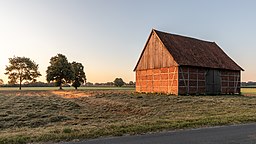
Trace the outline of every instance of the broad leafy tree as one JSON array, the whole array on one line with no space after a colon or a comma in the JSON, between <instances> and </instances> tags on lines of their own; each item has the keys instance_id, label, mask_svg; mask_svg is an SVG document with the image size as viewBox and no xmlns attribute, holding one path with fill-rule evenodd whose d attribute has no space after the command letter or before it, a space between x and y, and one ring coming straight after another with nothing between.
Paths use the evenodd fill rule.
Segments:
<instances>
[{"instance_id":1,"label":"broad leafy tree","mask_svg":"<svg viewBox=\"0 0 256 144\"><path fill-rule=\"evenodd\" d=\"M125 84L133 87L136 85L135 82L131 81L128 82L130 83Z\"/></svg>"},{"instance_id":2,"label":"broad leafy tree","mask_svg":"<svg viewBox=\"0 0 256 144\"><path fill-rule=\"evenodd\" d=\"M10 65L6 66L6 75L10 75L7 77L10 79L9 84L14 84L18 82L19 82L19 88L21 91L21 85L23 81L30 81L35 82L37 77L41 76L40 72L38 70L38 64L37 64L29 58L23 57L12 57L14 58L9 58L9 64Z\"/></svg>"},{"instance_id":3,"label":"broad leafy tree","mask_svg":"<svg viewBox=\"0 0 256 144\"><path fill-rule=\"evenodd\" d=\"M72 82L72 86L76 88L74 89L76 89L81 86L81 84L85 83L86 81L86 76L84 71L84 67L81 63L73 62L72 61L72 66L74 71L75 77L73 81Z\"/></svg>"},{"instance_id":4,"label":"broad leafy tree","mask_svg":"<svg viewBox=\"0 0 256 144\"><path fill-rule=\"evenodd\" d=\"M116 78L114 81L114 85L118 87L122 87L125 83L122 79L123 78Z\"/></svg>"},{"instance_id":5,"label":"broad leafy tree","mask_svg":"<svg viewBox=\"0 0 256 144\"><path fill-rule=\"evenodd\" d=\"M62 84L70 83L75 77L74 70L71 63L69 63L65 55L60 54L56 54L58 55L53 57L50 59L50 66L48 66L46 73L47 73L46 78L48 82L55 82L56 86L59 86L59 89L62 89Z\"/></svg>"}]
</instances>

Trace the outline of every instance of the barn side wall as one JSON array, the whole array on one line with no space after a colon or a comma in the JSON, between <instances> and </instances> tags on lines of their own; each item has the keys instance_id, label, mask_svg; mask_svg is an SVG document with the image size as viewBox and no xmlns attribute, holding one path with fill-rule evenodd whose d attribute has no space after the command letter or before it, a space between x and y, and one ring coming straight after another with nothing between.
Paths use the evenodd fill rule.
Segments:
<instances>
[{"instance_id":1,"label":"barn side wall","mask_svg":"<svg viewBox=\"0 0 256 144\"><path fill-rule=\"evenodd\" d=\"M151 69L147 70L140 70L136 71L136 91L138 92L155 93L166 93L171 94L178 95L178 67L176 66L172 66L168 68Z\"/></svg>"},{"instance_id":2,"label":"barn side wall","mask_svg":"<svg viewBox=\"0 0 256 144\"><path fill-rule=\"evenodd\" d=\"M221 70L220 69L221 79L221 85L222 83L221 92L223 94L240 94L241 90L241 72L239 71L222 70Z\"/></svg>"},{"instance_id":3,"label":"barn side wall","mask_svg":"<svg viewBox=\"0 0 256 144\"><path fill-rule=\"evenodd\" d=\"M194 94L205 94L206 88L206 84L205 86L206 81L205 76L206 69L204 68L193 67L189 67L183 66L184 67L179 67L179 86L178 93L179 95Z\"/></svg>"},{"instance_id":4,"label":"barn side wall","mask_svg":"<svg viewBox=\"0 0 256 144\"><path fill-rule=\"evenodd\" d=\"M209 69L205 68L184 66L180 66L178 75L179 77L179 83L178 94L180 95L184 95L188 94L190 95L197 94L201 95L202 94L206 94L206 74ZM240 89L241 81L240 71L222 70L218 70L220 75L220 79L221 89L220 94L240 94L241 88Z\"/></svg>"}]
</instances>

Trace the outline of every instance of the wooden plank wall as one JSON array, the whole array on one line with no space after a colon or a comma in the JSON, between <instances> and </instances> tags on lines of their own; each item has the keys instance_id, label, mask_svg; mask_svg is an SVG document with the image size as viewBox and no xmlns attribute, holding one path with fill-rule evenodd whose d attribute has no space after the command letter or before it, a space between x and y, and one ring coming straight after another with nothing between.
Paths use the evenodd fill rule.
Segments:
<instances>
[{"instance_id":1,"label":"wooden plank wall","mask_svg":"<svg viewBox=\"0 0 256 144\"><path fill-rule=\"evenodd\" d=\"M205 80L205 75L206 69L202 68L193 67L189 67L183 66L184 67L179 67L179 92L177 92L181 95L192 94L205 94L206 90Z\"/></svg>"},{"instance_id":2,"label":"wooden plank wall","mask_svg":"<svg viewBox=\"0 0 256 144\"><path fill-rule=\"evenodd\" d=\"M137 66L136 72L138 70L156 69L160 68L164 68L172 66L178 66L178 64L176 63L171 55L168 50L167 50L159 39L155 32L153 32L151 36L150 35L149 40L145 47L144 51L142 54L142 56Z\"/></svg>"},{"instance_id":3,"label":"wooden plank wall","mask_svg":"<svg viewBox=\"0 0 256 144\"><path fill-rule=\"evenodd\" d=\"M240 94L241 90L240 88L241 84L241 80L240 71L221 70L220 72L221 74L221 84L222 82L221 93L224 94Z\"/></svg>"},{"instance_id":4,"label":"wooden plank wall","mask_svg":"<svg viewBox=\"0 0 256 144\"><path fill-rule=\"evenodd\" d=\"M187 94L192 95L197 94L201 95L206 93L206 81L205 76L207 72L207 68L185 67L181 67L171 66L173 67L165 68L153 69L136 71L136 92L157 93L165 93L177 95L185 95ZM240 71L220 70L221 82L221 94L239 94L241 89L240 88L241 83L240 82L241 78L240 75Z\"/></svg>"},{"instance_id":5,"label":"wooden plank wall","mask_svg":"<svg viewBox=\"0 0 256 144\"><path fill-rule=\"evenodd\" d=\"M205 78L208 69L207 68L187 67L186 67L182 66L184 67L179 67L179 92L177 92L181 95L190 94L205 94L206 92L206 76ZM219 69L220 74L221 86L221 90L220 94L239 94L240 92L240 87L241 83L240 82L241 80L240 75L240 71L220 70Z\"/></svg>"}]
</instances>

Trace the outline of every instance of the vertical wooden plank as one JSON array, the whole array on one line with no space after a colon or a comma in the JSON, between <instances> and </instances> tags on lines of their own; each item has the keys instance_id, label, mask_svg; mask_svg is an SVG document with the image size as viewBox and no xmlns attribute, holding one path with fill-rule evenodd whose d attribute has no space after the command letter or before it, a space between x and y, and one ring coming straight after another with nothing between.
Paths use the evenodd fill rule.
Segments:
<instances>
[{"instance_id":1,"label":"vertical wooden plank","mask_svg":"<svg viewBox=\"0 0 256 144\"><path fill-rule=\"evenodd\" d=\"M154 68L159 68L158 63L158 58L159 54L158 50L160 50L156 47L156 43L154 39L154 44L155 52L156 52L154 56L154 59L155 63Z\"/></svg>"},{"instance_id":2,"label":"vertical wooden plank","mask_svg":"<svg viewBox=\"0 0 256 144\"><path fill-rule=\"evenodd\" d=\"M227 88L228 86L228 90L230 88L229 85L230 81L229 80L229 73L227 73L228 81L227 79L228 84Z\"/></svg>"},{"instance_id":3,"label":"vertical wooden plank","mask_svg":"<svg viewBox=\"0 0 256 144\"><path fill-rule=\"evenodd\" d=\"M159 49L159 67L162 68L163 66L162 65L163 51L163 47L160 46ZM158 42L158 45L160 45L160 42Z\"/></svg>"},{"instance_id":4,"label":"vertical wooden plank","mask_svg":"<svg viewBox=\"0 0 256 144\"><path fill-rule=\"evenodd\" d=\"M240 81L239 78L240 77L238 73L237 75L235 74L237 76L235 86L234 92L235 94L237 90L238 93L237 89L239 81Z\"/></svg>"},{"instance_id":5,"label":"vertical wooden plank","mask_svg":"<svg viewBox=\"0 0 256 144\"><path fill-rule=\"evenodd\" d=\"M161 44L162 50L162 67L168 67L167 64L168 59L169 61L169 58L167 54L166 49L162 47L162 46Z\"/></svg>"},{"instance_id":6,"label":"vertical wooden plank","mask_svg":"<svg viewBox=\"0 0 256 144\"><path fill-rule=\"evenodd\" d=\"M187 82L188 80L187 84L188 82L187 87L187 94L189 94L190 88L190 82L189 84L190 80L190 70L188 66L188 78Z\"/></svg>"},{"instance_id":7,"label":"vertical wooden plank","mask_svg":"<svg viewBox=\"0 0 256 144\"><path fill-rule=\"evenodd\" d=\"M179 79L180 81L179 74L179 70L180 72L178 65L177 68L177 96L179 93ZM175 66L175 68L176 68L176 67Z\"/></svg>"},{"instance_id":8,"label":"vertical wooden plank","mask_svg":"<svg viewBox=\"0 0 256 144\"><path fill-rule=\"evenodd\" d=\"M147 61L147 66L146 69L150 69L151 66L151 60L150 60L150 57L151 57L151 49L149 44L149 48L147 50L148 51L148 54L146 60ZM150 44L150 43L149 43Z\"/></svg>"},{"instance_id":9,"label":"vertical wooden plank","mask_svg":"<svg viewBox=\"0 0 256 144\"><path fill-rule=\"evenodd\" d=\"M167 90L169 94L170 92L170 88L169 81L170 83L169 79L170 80L169 76L170 78L170 69L168 67L168 74L167 72L168 76L167 83L168 83L168 87Z\"/></svg>"},{"instance_id":10,"label":"vertical wooden plank","mask_svg":"<svg viewBox=\"0 0 256 144\"><path fill-rule=\"evenodd\" d=\"M222 81L221 70L218 70L219 80L220 81L219 84L219 94L222 94Z\"/></svg>"},{"instance_id":11,"label":"vertical wooden plank","mask_svg":"<svg viewBox=\"0 0 256 144\"><path fill-rule=\"evenodd\" d=\"M187 85L186 80L184 76L184 71L183 73L182 67L179 67L179 69L181 73L182 77L186 90L187 90ZM187 94L187 91L186 92Z\"/></svg>"},{"instance_id":12,"label":"vertical wooden plank","mask_svg":"<svg viewBox=\"0 0 256 144\"><path fill-rule=\"evenodd\" d=\"M154 67L154 61L153 63L154 59L154 54L155 56L154 49L154 41L153 39L150 43L150 48L149 46L150 52L150 58L151 56L150 61L150 67L148 68L153 69ZM154 38L153 36L152 38Z\"/></svg>"},{"instance_id":13,"label":"vertical wooden plank","mask_svg":"<svg viewBox=\"0 0 256 144\"><path fill-rule=\"evenodd\" d=\"M197 79L196 83L197 81L196 91L197 95L199 93L198 90L198 67L197 70Z\"/></svg>"}]
</instances>

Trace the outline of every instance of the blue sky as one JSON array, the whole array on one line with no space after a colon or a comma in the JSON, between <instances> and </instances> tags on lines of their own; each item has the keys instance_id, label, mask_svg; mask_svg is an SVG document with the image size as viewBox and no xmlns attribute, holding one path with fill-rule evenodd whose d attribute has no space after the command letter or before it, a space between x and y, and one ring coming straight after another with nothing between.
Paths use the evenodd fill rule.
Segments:
<instances>
[{"instance_id":1,"label":"blue sky","mask_svg":"<svg viewBox=\"0 0 256 144\"><path fill-rule=\"evenodd\" d=\"M159 0L155 1L147 0L62 0L0 0L0 78L7 82L7 76L4 75L5 67L8 63L8 58L15 56L24 56L30 58L39 64L40 71L43 75L37 80L45 81L45 72L49 63L50 58L58 53L66 55L70 62L75 61L80 62L84 65L88 81L93 82L103 82L112 81L117 77L121 77L127 82L135 79L133 69L137 61L152 28L168 32L216 42L223 50L245 70L242 74L242 81L256 80L256 68L254 62L256 59L255 55L256 21L255 17L256 11L255 7L256 1L251 0L217 0L213 1L203 0Z\"/></svg>"}]
</instances>

